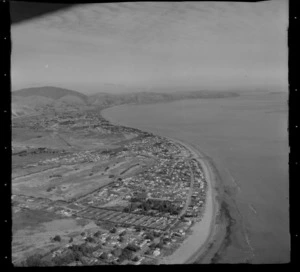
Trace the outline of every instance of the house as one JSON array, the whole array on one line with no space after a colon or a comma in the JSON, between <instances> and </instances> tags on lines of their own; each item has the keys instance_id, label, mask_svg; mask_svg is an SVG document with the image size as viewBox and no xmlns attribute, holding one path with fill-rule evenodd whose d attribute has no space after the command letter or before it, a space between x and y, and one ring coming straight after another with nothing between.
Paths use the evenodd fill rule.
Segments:
<instances>
[{"instance_id":1,"label":"house","mask_svg":"<svg viewBox=\"0 0 300 272\"><path fill-rule=\"evenodd\" d=\"M141 250L146 244L147 246L147 244L149 241L149 239L143 241L138 245L140 248Z\"/></svg>"},{"instance_id":2,"label":"house","mask_svg":"<svg viewBox=\"0 0 300 272\"><path fill-rule=\"evenodd\" d=\"M154 250L153 255L153 256L157 257L156 256L160 255L160 249L158 248Z\"/></svg>"},{"instance_id":3,"label":"house","mask_svg":"<svg viewBox=\"0 0 300 272\"><path fill-rule=\"evenodd\" d=\"M62 251L61 249L57 250L52 253L52 256L53 258L59 255L61 255Z\"/></svg>"},{"instance_id":4,"label":"house","mask_svg":"<svg viewBox=\"0 0 300 272\"><path fill-rule=\"evenodd\" d=\"M69 262L68 266L82 266L82 263L79 261L74 261L70 263Z\"/></svg>"},{"instance_id":5,"label":"house","mask_svg":"<svg viewBox=\"0 0 300 272\"><path fill-rule=\"evenodd\" d=\"M100 249L95 251L94 250L93 255L95 258L99 258L103 253L104 252Z\"/></svg>"}]
</instances>

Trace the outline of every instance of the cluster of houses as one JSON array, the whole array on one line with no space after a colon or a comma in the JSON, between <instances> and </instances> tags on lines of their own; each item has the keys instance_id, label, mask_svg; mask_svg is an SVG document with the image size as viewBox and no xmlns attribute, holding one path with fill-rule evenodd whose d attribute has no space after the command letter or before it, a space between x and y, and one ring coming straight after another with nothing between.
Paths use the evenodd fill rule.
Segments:
<instances>
[{"instance_id":1,"label":"cluster of houses","mask_svg":"<svg viewBox=\"0 0 300 272\"><path fill-rule=\"evenodd\" d=\"M182 222L181 227L173 231L165 232L157 230L138 229L135 227L125 227L117 226L111 227L107 230L95 228L86 230L68 240L65 239L59 242L60 246L47 254L42 258L50 260L60 259L63 260L60 264L69 266L107 264L133 264L137 265L146 263L150 261L157 261L163 254L165 250L170 248L171 244L177 241L183 237L192 224L191 221L186 220L185 222ZM67 256L79 250L82 252L80 260L74 260Z\"/></svg>"},{"instance_id":2,"label":"cluster of houses","mask_svg":"<svg viewBox=\"0 0 300 272\"><path fill-rule=\"evenodd\" d=\"M67 201L53 201L40 199L33 197L13 196L14 212L19 211L24 208L31 209L42 209L68 217L85 218L94 221L100 226L105 223L112 226L110 230L104 231L97 230L83 233L50 254L50 258L56 258L68 254L78 246L84 246L89 248L80 261L70 259L69 265L77 265L86 264L90 265L101 264L137 264L146 263L150 260L155 260L163 255L164 250L168 248L179 239L183 238L190 227L195 217L201 217L205 204L207 185L201 164L195 159L190 159L190 153L185 147L153 134L125 127L112 125L99 114L89 113L83 116L78 113L70 113L69 115L55 116L56 125L70 127L76 126L80 128L98 126L113 133L132 133L138 136L126 142L120 149L110 152L82 151L42 161L41 164L59 163L64 164L76 164L87 162L108 161L112 158L124 158L133 154L153 159L153 163L141 171L136 172L132 175L116 178L109 184L81 198ZM172 212L166 209L147 209L143 206L148 200L162 202L161 206L170 202L179 211L188 205L187 209L184 214ZM115 209L113 205L107 208L107 204L116 203L117 199L123 204ZM52 124L52 120L44 120L41 124L46 125ZM139 204L135 206L131 203L137 200ZM77 119L74 123L74 115Z\"/></svg>"}]
</instances>

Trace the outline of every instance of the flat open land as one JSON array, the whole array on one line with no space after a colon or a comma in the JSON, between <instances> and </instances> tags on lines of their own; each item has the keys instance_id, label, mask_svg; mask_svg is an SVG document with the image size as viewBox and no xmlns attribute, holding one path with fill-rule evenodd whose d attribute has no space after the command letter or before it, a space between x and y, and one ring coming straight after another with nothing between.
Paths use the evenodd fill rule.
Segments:
<instances>
[{"instance_id":1,"label":"flat open land","mask_svg":"<svg viewBox=\"0 0 300 272\"><path fill-rule=\"evenodd\" d=\"M29 195L48 198L52 200L65 200L83 195L96 189L108 184L110 181L106 172L99 172L89 176L90 173L93 166L92 164L78 166L75 170L73 166L63 166L43 171L35 174L31 174L21 177L15 178L13 181L13 193L16 194L21 193L25 195ZM56 176L52 176L54 172Z\"/></svg>"}]
</instances>

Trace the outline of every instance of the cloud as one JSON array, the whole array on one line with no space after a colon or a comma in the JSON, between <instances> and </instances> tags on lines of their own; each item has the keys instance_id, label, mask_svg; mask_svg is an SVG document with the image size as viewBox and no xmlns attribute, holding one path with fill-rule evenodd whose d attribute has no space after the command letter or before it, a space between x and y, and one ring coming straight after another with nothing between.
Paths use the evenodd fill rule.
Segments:
<instances>
[{"instance_id":1,"label":"cloud","mask_svg":"<svg viewBox=\"0 0 300 272\"><path fill-rule=\"evenodd\" d=\"M247 84L241 71L247 71L248 81L261 80L260 73L266 73L269 80L273 71L275 82L278 77L278 71L286 70L287 56L286 30L287 24L287 1L266 1L261 3L187 2L141 2L80 5L12 28L13 46L13 69L18 69L18 76L23 69L24 76L19 78L21 83L24 78L33 83L37 80L49 77L49 71L52 71L52 79L65 82L75 80L85 82L90 81L101 84L108 81L121 84L144 84L166 82L176 85L179 79L185 84L204 85L205 77L220 78L219 82L228 80L235 84ZM49 62L49 68L41 72L38 67L43 66Z\"/></svg>"}]
</instances>

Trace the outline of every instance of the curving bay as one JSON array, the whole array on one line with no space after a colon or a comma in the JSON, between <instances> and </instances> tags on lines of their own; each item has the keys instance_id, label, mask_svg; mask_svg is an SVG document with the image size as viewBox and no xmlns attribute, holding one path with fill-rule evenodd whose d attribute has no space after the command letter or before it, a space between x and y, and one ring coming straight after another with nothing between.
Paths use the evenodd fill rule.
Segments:
<instances>
[{"instance_id":1,"label":"curving bay","mask_svg":"<svg viewBox=\"0 0 300 272\"><path fill-rule=\"evenodd\" d=\"M287 95L280 93L251 93L235 98L188 100L147 105L123 105L104 110L102 114L105 118L115 123L137 128L182 141L201 151L205 156L216 179L217 200L220 205L220 212L217 216L213 231L214 235L205 252L196 252L188 262L204 263L208 262L219 263L282 263L289 262L290 258L288 179L288 152L287 113Z\"/></svg>"}]
</instances>

